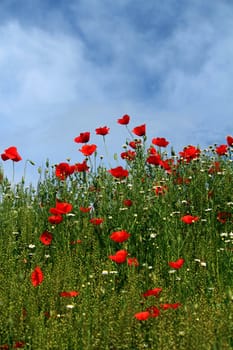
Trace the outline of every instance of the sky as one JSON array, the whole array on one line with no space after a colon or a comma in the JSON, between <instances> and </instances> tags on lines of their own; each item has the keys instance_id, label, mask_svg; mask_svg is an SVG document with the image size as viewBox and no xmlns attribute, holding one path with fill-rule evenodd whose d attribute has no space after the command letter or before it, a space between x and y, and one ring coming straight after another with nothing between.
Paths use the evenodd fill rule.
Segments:
<instances>
[{"instance_id":1,"label":"sky","mask_svg":"<svg viewBox=\"0 0 233 350\"><path fill-rule=\"evenodd\" d=\"M26 160L31 159L36 165L27 164L28 181L38 179L38 167L44 166L46 159L52 164L66 161L66 158L71 158L71 163L80 162L84 159L79 150L80 146L72 140L82 132L91 131L91 143L97 143L99 152L104 155L102 137L95 135L95 127L110 126L110 134L106 136L106 144L110 154L121 152L128 134L124 127L116 123L125 113L131 116L130 128L146 123L148 142L154 137L166 137L178 153L187 144L198 145L202 148L214 144L226 143L225 136L233 134L233 40L233 4L231 0L168 0L164 1L154 0L1 0L0 5L0 152L11 146L16 146L24 161L15 164L16 177L22 177ZM5 175L10 178L12 173L12 163L9 161L0 163L4 169ZM116 166L113 159L112 166Z\"/></svg>"}]
</instances>

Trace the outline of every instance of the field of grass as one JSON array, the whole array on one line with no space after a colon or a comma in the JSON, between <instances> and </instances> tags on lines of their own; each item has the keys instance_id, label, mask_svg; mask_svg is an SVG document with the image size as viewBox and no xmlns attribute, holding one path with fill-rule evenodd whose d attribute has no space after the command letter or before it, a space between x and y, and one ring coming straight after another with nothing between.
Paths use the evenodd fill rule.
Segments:
<instances>
[{"instance_id":1,"label":"field of grass","mask_svg":"<svg viewBox=\"0 0 233 350\"><path fill-rule=\"evenodd\" d=\"M130 131L123 150L110 162L115 164L111 168L99 157L97 149L81 135L76 139L84 156L84 163L72 164L66 162L51 166L48 161L44 172L39 174L37 186L25 186L24 181L12 184L4 175L4 161L13 162L15 168L21 159L14 150L3 152L0 188L0 349L63 350L125 350L157 349L202 350L216 350L233 349L233 196L232 185L233 173L232 152L233 139L229 137L224 145L214 145L204 150L190 145L177 154L160 139L147 140L145 126L141 125ZM107 145L108 128L99 128L100 141ZM127 118L118 120L119 128L128 128Z\"/></svg>"}]
</instances>

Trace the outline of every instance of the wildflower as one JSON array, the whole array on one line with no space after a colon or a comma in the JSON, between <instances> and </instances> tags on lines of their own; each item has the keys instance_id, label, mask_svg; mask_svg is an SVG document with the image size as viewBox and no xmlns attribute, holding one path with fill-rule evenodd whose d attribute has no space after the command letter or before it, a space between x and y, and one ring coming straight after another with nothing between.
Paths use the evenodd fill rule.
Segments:
<instances>
[{"instance_id":1,"label":"wildflower","mask_svg":"<svg viewBox=\"0 0 233 350\"><path fill-rule=\"evenodd\" d=\"M141 140L139 139L140 140L131 141L129 142L129 146L134 149L138 149L136 148L139 147L141 144Z\"/></svg>"},{"instance_id":2,"label":"wildflower","mask_svg":"<svg viewBox=\"0 0 233 350\"><path fill-rule=\"evenodd\" d=\"M68 163L62 162L64 163L58 163L60 164L56 165L55 171L55 175L61 180L64 180L75 171L75 166Z\"/></svg>"},{"instance_id":3,"label":"wildflower","mask_svg":"<svg viewBox=\"0 0 233 350\"><path fill-rule=\"evenodd\" d=\"M75 137L74 141L77 143L87 143L89 141L90 137L90 132L82 132L84 133L80 133L80 135L76 137Z\"/></svg>"},{"instance_id":4,"label":"wildflower","mask_svg":"<svg viewBox=\"0 0 233 350\"><path fill-rule=\"evenodd\" d=\"M126 114L127 115L123 115L121 119L120 117L117 121L119 124L123 125L127 125L128 124L130 120L130 116Z\"/></svg>"},{"instance_id":5,"label":"wildflower","mask_svg":"<svg viewBox=\"0 0 233 350\"><path fill-rule=\"evenodd\" d=\"M109 128L106 126L102 127L96 128L96 130L95 130L97 135L101 135L104 136L108 134L110 129L111 128Z\"/></svg>"},{"instance_id":6,"label":"wildflower","mask_svg":"<svg viewBox=\"0 0 233 350\"><path fill-rule=\"evenodd\" d=\"M152 154L154 155L149 155L151 156L147 157L146 162L149 164L158 166L158 164L159 166L161 162L161 158L159 154Z\"/></svg>"},{"instance_id":7,"label":"wildflower","mask_svg":"<svg viewBox=\"0 0 233 350\"><path fill-rule=\"evenodd\" d=\"M136 267L139 266L139 262L138 262L137 258L133 257L131 257L127 259L127 262L128 266L132 266Z\"/></svg>"},{"instance_id":8,"label":"wildflower","mask_svg":"<svg viewBox=\"0 0 233 350\"><path fill-rule=\"evenodd\" d=\"M62 222L63 221L63 217L60 215L53 215L48 217L48 221L52 224L58 224Z\"/></svg>"},{"instance_id":9,"label":"wildflower","mask_svg":"<svg viewBox=\"0 0 233 350\"><path fill-rule=\"evenodd\" d=\"M130 150L128 150L126 151L121 153L121 158L124 159L131 161L135 159L136 155L136 153Z\"/></svg>"},{"instance_id":10,"label":"wildflower","mask_svg":"<svg viewBox=\"0 0 233 350\"><path fill-rule=\"evenodd\" d=\"M56 215L66 214L72 211L72 204L65 202L61 202L57 200L56 203L56 207L54 208L50 208L50 213Z\"/></svg>"},{"instance_id":11,"label":"wildflower","mask_svg":"<svg viewBox=\"0 0 233 350\"><path fill-rule=\"evenodd\" d=\"M167 186L162 186L158 185L154 187L155 194L158 196L159 195L164 195L167 191L168 190Z\"/></svg>"},{"instance_id":12,"label":"wildflower","mask_svg":"<svg viewBox=\"0 0 233 350\"><path fill-rule=\"evenodd\" d=\"M143 312L139 312L134 315L134 317L140 321L142 321L147 320L150 316L150 312L148 311L141 311Z\"/></svg>"},{"instance_id":13,"label":"wildflower","mask_svg":"<svg viewBox=\"0 0 233 350\"><path fill-rule=\"evenodd\" d=\"M99 224L103 223L104 219L102 218L92 218L91 220L90 218L90 223L92 223L94 225L101 225Z\"/></svg>"},{"instance_id":14,"label":"wildflower","mask_svg":"<svg viewBox=\"0 0 233 350\"><path fill-rule=\"evenodd\" d=\"M155 306L151 306L146 309L146 310L150 312L150 317L153 317L154 318L159 316L160 314L160 310Z\"/></svg>"},{"instance_id":15,"label":"wildflower","mask_svg":"<svg viewBox=\"0 0 233 350\"><path fill-rule=\"evenodd\" d=\"M84 213L86 213L90 212L92 208L90 207L79 207L79 210Z\"/></svg>"},{"instance_id":16,"label":"wildflower","mask_svg":"<svg viewBox=\"0 0 233 350\"><path fill-rule=\"evenodd\" d=\"M40 239L41 243L45 245L50 245L52 241L53 237L51 233L47 231L45 231L41 234Z\"/></svg>"},{"instance_id":17,"label":"wildflower","mask_svg":"<svg viewBox=\"0 0 233 350\"><path fill-rule=\"evenodd\" d=\"M110 254L109 259L119 264L122 263L124 263L126 260L128 253L126 250L120 250L116 252L115 255L111 255Z\"/></svg>"},{"instance_id":18,"label":"wildflower","mask_svg":"<svg viewBox=\"0 0 233 350\"><path fill-rule=\"evenodd\" d=\"M143 297L154 296L158 297L162 290L162 288L156 288L148 290L142 294Z\"/></svg>"},{"instance_id":19,"label":"wildflower","mask_svg":"<svg viewBox=\"0 0 233 350\"><path fill-rule=\"evenodd\" d=\"M126 200L123 200L123 204L127 207L129 207L133 205L133 204L132 200L128 199L124 199Z\"/></svg>"},{"instance_id":20,"label":"wildflower","mask_svg":"<svg viewBox=\"0 0 233 350\"><path fill-rule=\"evenodd\" d=\"M227 136L226 138L228 146L231 146L232 148L233 144L233 137L231 136Z\"/></svg>"},{"instance_id":21,"label":"wildflower","mask_svg":"<svg viewBox=\"0 0 233 350\"><path fill-rule=\"evenodd\" d=\"M200 154L200 150L197 148L191 145L190 145L186 147L185 146L182 152L179 152L180 156L185 160L188 162L190 162L192 160L198 158Z\"/></svg>"},{"instance_id":22,"label":"wildflower","mask_svg":"<svg viewBox=\"0 0 233 350\"><path fill-rule=\"evenodd\" d=\"M85 144L87 145L83 145L81 149L78 150L83 153L84 156L90 156L96 151L97 147L95 144Z\"/></svg>"},{"instance_id":23,"label":"wildflower","mask_svg":"<svg viewBox=\"0 0 233 350\"><path fill-rule=\"evenodd\" d=\"M186 215L182 217L181 220L182 221L187 224L191 224L199 220L199 217L198 216Z\"/></svg>"},{"instance_id":24,"label":"wildflower","mask_svg":"<svg viewBox=\"0 0 233 350\"><path fill-rule=\"evenodd\" d=\"M79 292L75 291L62 291L64 292L60 292L60 296L63 297L75 297L79 295Z\"/></svg>"},{"instance_id":25,"label":"wildflower","mask_svg":"<svg viewBox=\"0 0 233 350\"><path fill-rule=\"evenodd\" d=\"M13 345L13 349L17 349L22 348L27 344L23 341L16 341Z\"/></svg>"},{"instance_id":26,"label":"wildflower","mask_svg":"<svg viewBox=\"0 0 233 350\"><path fill-rule=\"evenodd\" d=\"M34 287L36 287L42 283L44 278L43 272L42 271L40 267L38 266L32 271L31 276L31 282Z\"/></svg>"},{"instance_id":27,"label":"wildflower","mask_svg":"<svg viewBox=\"0 0 233 350\"><path fill-rule=\"evenodd\" d=\"M76 163L75 166L75 170L78 172L85 172L89 170L89 168L86 162L86 160L85 160L81 163Z\"/></svg>"},{"instance_id":28,"label":"wildflower","mask_svg":"<svg viewBox=\"0 0 233 350\"><path fill-rule=\"evenodd\" d=\"M168 262L169 266L175 269L180 269L183 265L185 261L184 259L180 258L178 260L169 262L169 264Z\"/></svg>"},{"instance_id":29,"label":"wildflower","mask_svg":"<svg viewBox=\"0 0 233 350\"><path fill-rule=\"evenodd\" d=\"M228 145L225 145L223 144L215 148L215 152L220 156L226 155L227 153Z\"/></svg>"},{"instance_id":30,"label":"wildflower","mask_svg":"<svg viewBox=\"0 0 233 350\"><path fill-rule=\"evenodd\" d=\"M117 178L123 178L128 176L129 174L128 170L124 169L122 166L117 166L119 167L113 168L107 171L111 174L111 175Z\"/></svg>"},{"instance_id":31,"label":"wildflower","mask_svg":"<svg viewBox=\"0 0 233 350\"><path fill-rule=\"evenodd\" d=\"M18 161L22 160L22 159L18 152L16 147L14 146L12 146L4 150L4 153L1 154L1 157L3 161L9 160L9 159L15 162L19 162Z\"/></svg>"},{"instance_id":32,"label":"wildflower","mask_svg":"<svg viewBox=\"0 0 233 350\"><path fill-rule=\"evenodd\" d=\"M217 215L217 220L222 223L224 224L225 223L231 218L232 214L229 212L225 212L225 211L223 212L219 212Z\"/></svg>"},{"instance_id":33,"label":"wildflower","mask_svg":"<svg viewBox=\"0 0 233 350\"><path fill-rule=\"evenodd\" d=\"M157 137L158 138L153 138L152 141L153 144L160 147L165 147L170 143L165 139L167 138L163 138Z\"/></svg>"},{"instance_id":34,"label":"wildflower","mask_svg":"<svg viewBox=\"0 0 233 350\"><path fill-rule=\"evenodd\" d=\"M118 243L121 243L127 240L130 236L130 235L127 231L121 230L123 231L119 231L113 232L110 236L111 240L112 240Z\"/></svg>"},{"instance_id":35,"label":"wildflower","mask_svg":"<svg viewBox=\"0 0 233 350\"><path fill-rule=\"evenodd\" d=\"M165 304L161 304L160 307L161 309L166 310L171 308L172 309L176 309L182 305L179 303L172 303L174 304L170 303L163 303Z\"/></svg>"},{"instance_id":36,"label":"wildflower","mask_svg":"<svg viewBox=\"0 0 233 350\"><path fill-rule=\"evenodd\" d=\"M146 126L147 125L143 124L142 125L135 127L132 131L135 135L140 136L144 136L146 133Z\"/></svg>"},{"instance_id":37,"label":"wildflower","mask_svg":"<svg viewBox=\"0 0 233 350\"><path fill-rule=\"evenodd\" d=\"M209 167L208 173L211 174L216 173L221 171L220 164L221 163L217 161L216 160L210 168Z\"/></svg>"}]
</instances>

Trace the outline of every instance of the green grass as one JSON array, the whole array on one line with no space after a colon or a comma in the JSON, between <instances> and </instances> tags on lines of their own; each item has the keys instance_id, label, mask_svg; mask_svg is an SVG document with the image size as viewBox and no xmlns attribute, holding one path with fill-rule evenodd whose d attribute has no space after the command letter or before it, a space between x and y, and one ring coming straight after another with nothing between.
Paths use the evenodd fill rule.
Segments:
<instances>
[{"instance_id":1,"label":"green grass","mask_svg":"<svg viewBox=\"0 0 233 350\"><path fill-rule=\"evenodd\" d=\"M37 187L25 186L24 182L12 185L2 173L0 184L0 350L21 347L25 349L94 350L108 349L115 350L167 349L212 350L233 349L233 194L232 189L233 167L230 146L226 155L220 157L213 147L201 151L201 155L188 162L173 153L170 157L165 152L161 152L162 159L174 159L169 173L161 166L151 165L147 162L149 143L142 137L142 146L136 150L136 159L125 161L123 167L129 171L129 175L123 179L117 179L107 171L111 169L102 163L97 167L98 152L86 158L90 172L75 172L62 181L55 174L55 168L47 163L45 173L40 175ZM63 221L58 225L49 223L50 209L55 207L57 200L72 204L72 213L63 214ZM126 261L120 264L113 261L108 257L121 249L127 250L128 256L137 259L139 266L129 266ZM154 305L160 310L159 316L140 321L134 315ZM132 236L124 243L116 243L109 238L111 232L126 230ZM37 265L41 268L45 279L37 286L32 286L31 275ZM46 230L52 233L53 239L50 245L41 244L40 235ZM163 288L159 296L142 297L143 292L156 288ZM182 257L185 261L180 269L172 269L168 263ZM198 220L190 225L180 220L186 214L197 216ZM179 308L163 310L162 305L166 303L180 303ZM74 297L63 297L59 294L64 291L78 291L78 295ZM89 223L92 217L104 219L100 226ZM208 171L216 160L220 163L220 170ZM164 186L164 193L156 195L154 186ZM84 213L78 208L92 206L91 212ZM122 202L126 199L132 200L132 206L128 207ZM219 220L219 213L224 213L225 220Z\"/></svg>"}]
</instances>

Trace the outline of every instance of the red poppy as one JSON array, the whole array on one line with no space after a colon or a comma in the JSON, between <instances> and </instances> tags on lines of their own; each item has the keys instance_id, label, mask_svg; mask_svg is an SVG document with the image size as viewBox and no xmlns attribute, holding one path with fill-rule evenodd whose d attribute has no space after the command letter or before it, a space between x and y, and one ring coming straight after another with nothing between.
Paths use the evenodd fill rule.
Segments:
<instances>
[{"instance_id":1,"label":"red poppy","mask_svg":"<svg viewBox=\"0 0 233 350\"><path fill-rule=\"evenodd\" d=\"M150 317L154 317L154 318L159 316L160 314L160 310L155 306L151 306L147 308L147 311L151 312L150 313Z\"/></svg>"},{"instance_id":2,"label":"red poppy","mask_svg":"<svg viewBox=\"0 0 233 350\"><path fill-rule=\"evenodd\" d=\"M217 220L222 223L224 224L225 223L232 217L232 214L229 212L219 212L217 215Z\"/></svg>"},{"instance_id":3,"label":"red poppy","mask_svg":"<svg viewBox=\"0 0 233 350\"><path fill-rule=\"evenodd\" d=\"M9 160L9 159L13 161L17 162L21 160L22 160L22 159L18 152L16 147L14 146L12 146L4 150L4 153L1 154L1 157L3 161Z\"/></svg>"},{"instance_id":4,"label":"red poppy","mask_svg":"<svg viewBox=\"0 0 233 350\"><path fill-rule=\"evenodd\" d=\"M220 156L226 155L227 153L228 145L225 145L223 144L215 148L215 152Z\"/></svg>"},{"instance_id":5,"label":"red poppy","mask_svg":"<svg viewBox=\"0 0 233 350\"><path fill-rule=\"evenodd\" d=\"M182 305L179 303L172 303L174 304L170 303L163 303L165 304L161 304L160 307L161 309L166 310L171 308L172 309L176 309Z\"/></svg>"},{"instance_id":6,"label":"red poppy","mask_svg":"<svg viewBox=\"0 0 233 350\"><path fill-rule=\"evenodd\" d=\"M136 153L130 150L126 151L121 153L121 158L124 159L131 161L135 159L136 155Z\"/></svg>"},{"instance_id":7,"label":"red poppy","mask_svg":"<svg viewBox=\"0 0 233 350\"><path fill-rule=\"evenodd\" d=\"M120 250L116 252L115 255L111 255L110 254L109 259L119 264L122 263L124 263L126 260L128 253L126 250Z\"/></svg>"},{"instance_id":8,"label":"red poppy","mask_svg":"<svg viewBox=\"0 0 233 350\"><path fill-rule=\"evenodd\" d=\"M132 200L128 199L125 199L123 202L123 204L127 207L129 207L133 205L133 204Z\"/></svg>"},{"instance_id":9,"label":"red poppy","mask_svg":"<svg viewBox=\"0 0 233 350\"><path fill-rule=\"evenodd\" d=\"M161 186L158 185L154 187L155 194L158 196L159 195L163 195L167 192L168 188L167 186Z\"/></svg>"},{"instance_id":10,"label":"red poppy","mask_svg":"<svg viewBox=\"0 0 233 350\"><path fill-rule=\"evenodd\" d=\"M153 144L160 147L165 147L170 143L165 139L167 138L163 138L157 137L158 138L153 138L152 141Z\"/></svg>"},{"instance_id":11,"label":"red poppy","mask_svg":"<svg viewBox=\"0 0 233 350\"><path fill-rule=\"evenodd\" d=\"M142 294L143 297L154 296L158 297L161 292L162 292L162 288L156 288L148 290Z\"/></svg>"},{"instance_id":12,"label":"red poppy","mask_svg":"<svg viewBox=\"0 0 233 350\"><path fill-rule=\"evenodd\" d=\"M190 162L190 161L199 157L200 153L201 153L199 149L194 146L190 145L186 147L185 147L182 152L179 152L179 155L185 160L187 161L185 162Z\"/></svg>"},{"instance_id":13,"label":"red poppy","mask_svg":"<svg viewBox=\"0 0 233 350\"><path fill-rule=\"evenodd\" d=\"M216 173L221 171L220 164L221 163L217 161L216 160L210 168L209 167L208 173L211 174Z\"/></svg>"},{"instance_id":14,"label":"red poppy","mask_svg":"<svg viewBox=\"0 0 233 350\"><path fill-rule=\"evenodd\" d=\"M62 180L64 180L75 171L75 166L64 162L57 165L56 164L55 175Z\"/></svg>"},{"instance_id":15,"label":"red poppy","mask_svg":"<svg viewBox=\"0 0 233 350\"><path fill-rule=\"evenodd\" d=\"M78 239L74 241L71 241L70 244L72 245L81 244L82 242L82 240Z\"/></svg>"},{"instance_id":16,"label":"red poppy","mask_svg":"<svg viewBox=\"0 0 233 350\"><path fill-rule=\"evenodd\" d=\"M72 211L73 207L72 208L72 204L65 202L56 201L56 207L54 208L50 208L50 213L55 215L59 215L66 214Z\"/></svg>"},{"instance_id":17,"label":"red poppy","mask_svg":"<svg viewBox=\"0 0 233 350\"><path fill-rule=\"evenodd\" d=\"M198 216L186 215L182 217L181 220L182 221L187 224L191 224L199 220L199 217Z\"/></svg>"},{"instance_id":18,"label":"red poppy","mask_svg":"<svg viewBox=\"0 0 233 350\"><path fill-rule=\"evenodd\" d=\"M118 243L121 243L127 240L131 235L126 231L122 230L123 231L119 231L113 232L110 236L111 240L112 240Z\"/></svg>"},{"instance_id":19,"label":"red poppy","mask_svg":"<svg viewBox=\"0 0 233 350\"><path fill-rule=\"evenodd\" d=\"M173 163L174 165L174 161L171 159L167 159L165 160L161 160L160 162L160 166L170 174L171 174Z\"/></svg>"},{"instance_id":20,"label":"red poppy","mask_svg":"<svg viewBox=\"0 0 233 350\"><path fill-rule=\"evenodd\" d=\"M231 136L227 136L226 138L228 146L233 146L233 137Z\"/></svg>"},{"instance_id":21,"label":"red poppy","mask_svg":"<svg viewBox=\"0 0 233 350\"><path fill-rule=\"evenodd\" d=\"M97 135L101 135L104 136L108 134L110 129L111 128L109 128L106 126L102 127L96 128L96 130L95 130Z\"/></svg>"},{"instance_id":22,"label":"red poppy","mask_svg":"<svg viewBox=\"0 0 233 350\"><path fill-rule=\"evenodd\" d=\"M80 133L80 135L75 138L74 141L77 143L85 143L89 142L90 136L90 132L82 132L84 133Z\"/></svg>"},{"instance_id":23,"label":"red poppy","mask_svg":"<svg viewBox=\"0 0 233 350\"><path fill-rule=\"evenodd\" d=\"M58 224L62 222L63 221L63 217L60 215L53 215L48 217L48 221L52 224Z\"/></svg>"},{"instance_id":24,"label":"red poppy","mask_svg":"<svg viewBox=\"0 0 233 350\"><path fill-rule=\"evenodd\" d=\"M111 175L117 178L123 178L128 176L129 174L128 170L124 169L122 166L117 166L119 167L113 168L107 171L111 174Z\"/></svg>"},{"instance_id":25,"label":"red poppy","mask_svg":"<svg viewBox=\"0 0 233 350\"><path fill-rule=\"evenodd\" d=\"M175 269L180 269L183 265L185 261L184 259L180 258L176 261L172 261L168 263L170 267L171 267Z\"/></svg>"},{"instance_id":26,"label":"red poppy","mask_svg":"<svg viewBox=\"0 0 233 350\"><path fill-rule=\"evenodd\" d=\"M136 267L139 266L139 263L137 258L135 257L131 257L127 259L127 262L128 266L132 266Z\"/></svg>"},{"instance_id":27,"label":"red poppy","mask_svg":"<svg viewBox=\"0 0 233 350\"><path fill-rule=\"evenodd\" d=\"M13 349L17 349L22 348L27 344L23 341L18 341L13 344Z\"/></svg>"},{"instance_id":28,"label":"red poppy","mask_svg":"<svg viewBox=\"0 0 233 350\"><path fill-rule=\"evenodd\" d=\"M148 311L141 311L143 312L139 312L134 315L134 317L140 321L142 321L147 320L150 316L150 312Z\"/></svg>"},{"instance_id":29,"label":"red poppy","mask_svg":"<svg viewBox=\"0 0 233 350\"><path fill-rule=\"evenodd\" d=\"M85 144L87 145L83 145L81 149L78 150L83 153L84 156L90 156L96 151L97 147L95 144Z\"/></svg>"},{"instance_id":30,"label":"red poppy","mask_svg":"<svg viewBox=\"0 0 233 350\"><path fill-rule=\"evenodd\" d=\"M127 125L128 124L130 120L130 116L126 114L127 115L123 115L121 119L120 117L117 121L119 124L123 125Z\"/></svg>"},{"instance_id":31,"label":"red poppy","mask_svg":"<svg viewBox=\"0 0 233 350\"><path fill-rule=\"evenodd\" d=\"M151 155L148 157L147 157L146 161L148 164L155 165L157 166L161 164L161 158L159 154L154 154L156 155Z\"/></svg>"},{"instance_id":32,"label":"red poppy","mask_svg":"<svg viewBox=\"0 0 233 350\"><path fill-rule=\"evenodd\" d=\"M144 136L146 133L146 124L142 124L142 125L135 127L132 131L135 135L140 136Z\"/></svg>"},{"instance_id":33,"label":"red poppy","mask_svg":"<svg viewBox=\"0 0 233 350\"><path fill-rule=\"evenodd\" d=\"M63 291L65 292L61 292L60 295L62 297L75 297L79 295L79 292L75 291Z\"/></svg>"},{"instance_id":34,"label":"red poppy","mask_svg":"<svg viewBox=\"0 0 233 350\"><path fill-rule=\"evenodd\" d=\"M129 142L129 146L134 149L138 149L136 148L139 147L141 144L141 140L139 139L140 140L131 141Z\"/></svg>"},{"instance_id":35,"label":"red poppy","mask_svg":"<svg viewBox=\"0 0 233 350\"><path fill-rule=\"evenodd\" d=\"M92 208L90 207L79 207L79 210L84 213L86 213L90 212Z\"/></svg>"},{"instance_id":36,"label":"red poppy","mask_svg":"<svg viewBox=\"0 0 233 350\"><path fill-rule=\"evenodd\" d=\"M86 160L85 160L81 163L76 163L75 166L75 170L78 172L85 172L89 170L89 168L86 162Z\"/></svg>"},{"instance_id":37,"label":"red poppy","mask_svg":"<svg viewBox=\"0 0 233 350\"><path fill-rule=\"evenodd\" d=\"M6 350L10 349L9 345L7 344L2 344L1 346L0 344L0 349L2 350Z\"/></svg>"},{"instance_id":38,"label":"red poppy","mask_svg":"<svg viewBox=\"0 0 233 350\"><path fill-rule=\"evenodd\" d=\"M44 278L43 272L42 271L40 267L38 266L32 271L31 276L31 282L34 287L36 287L42 283Z\"/></svg>"},{"instance_id":39,"label":"red poppy","mask_svg":"<svg viewBox=\"0 0 233 350\"><path fill-rule=\"evenodd\" d=\"M91 220L90 218L90 223L92 223L94 225L101 225L99 224L103 223L104 219L102 218L92 218Z\"/></svg>"},{"instance_id":40,"label":"red poppy","mask_svg":"<svg viewBox=\"0 0 233 350\"><path fill-rule=\"evenodd\" d=\"M52 241L53 237L51 233L47 231L45 231L41 234L40 239L41 243L45 245L50 245Z\"/></svg>"}]
</instances>

